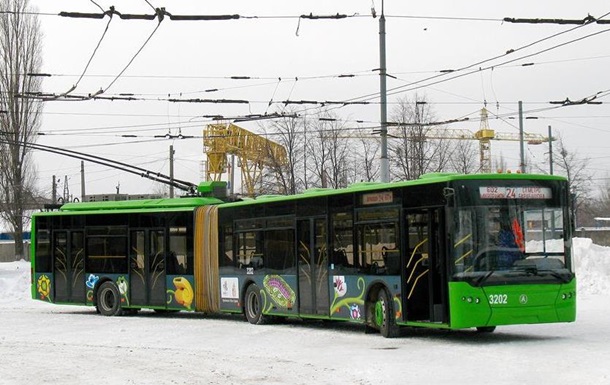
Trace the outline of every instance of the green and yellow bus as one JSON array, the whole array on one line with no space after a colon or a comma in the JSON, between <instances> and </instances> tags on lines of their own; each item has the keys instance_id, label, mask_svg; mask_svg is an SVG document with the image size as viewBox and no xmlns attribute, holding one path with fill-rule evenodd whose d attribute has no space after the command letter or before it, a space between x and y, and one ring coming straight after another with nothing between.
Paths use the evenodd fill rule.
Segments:
<instances>
[{"instance_id":1,"label":"green and yellow bus","mask_svg":"<svg viewBox=\"0 0 610 385\"><path fill-rule=\"evenodd\" d=\"M348 321L364 324L367 331L379 330L384 337L397 337L401 326L453 329L473 328L488 333L500 325L569 322L576 320L576 281L571 258L572 225L567 180L556 176L515 174L430 174L413 181L389 183L360 183L344 189L316 189L292 196L264 196L236 201L207 196L131 201L67 203L57 211L36 213L32 220L32 298L53 303L95 306L98 312L109 317L134 312L146 308L162 312L183 310L210 313L241 313L254 325L279 317ZM202 187L204 195L219 188L214 182Z\"/></svg>"}]
</instances>

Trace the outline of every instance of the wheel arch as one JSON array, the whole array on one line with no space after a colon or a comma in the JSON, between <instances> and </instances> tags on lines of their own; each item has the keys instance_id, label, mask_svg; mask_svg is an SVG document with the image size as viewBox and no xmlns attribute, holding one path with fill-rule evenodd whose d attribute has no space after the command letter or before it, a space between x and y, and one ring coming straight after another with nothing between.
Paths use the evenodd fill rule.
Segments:
<instances>
[{"instance_id":1,"label":"wheel arch","mask_svg":"<svg viewBox=\"0 0 610 385\"><path fill-rule=\"evenodd\" d=\"M242 313L245 315L246 298L245 298L247 290L252 284L256 284L255 280L251 278L247 278L241 288L240 293L240 305Z\"/></svg>"},{"instance_id":2,"label":"wheel arch","mask_svg":"<svg viewBox=\"0 0 610 385\"><path fill-rule=\"evenodd\" d=\"M103 283L108 282L113 282L116 286L116 282L114 280L107 276L103 277L100 277L100 278L96 283L93 289L93 303L96 307L97 305L97 296L99 288Z\"/></svg>"}]
</instances>

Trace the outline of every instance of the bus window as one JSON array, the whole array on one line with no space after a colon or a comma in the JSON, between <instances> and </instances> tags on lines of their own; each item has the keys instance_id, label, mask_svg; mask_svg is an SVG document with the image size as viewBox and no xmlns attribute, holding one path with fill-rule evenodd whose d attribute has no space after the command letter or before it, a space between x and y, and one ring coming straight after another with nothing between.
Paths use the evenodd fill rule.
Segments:
<instances>
[{"instance_id":1,"label":"bus window","mask_svg":"<svg viewBox=\"0 0 610 385\"><path fill-rule=\"evenodd\" d=\"M219 259L219 267L234 266L233 239L233 229L232 224L227 224L222 227L222 237L221 253Z\"/></svg>"},{"instance_id":2,"label":"bus window","mask_svg":"<svg viewBox=\"0 0 610 385\"><path fill-rule=\"evenodd\" d=\"M119 237L115 236L111 237L89 236L87 239L86 269L88 272L101 273L127 274L127 236Z\"/></svg>"},{"instance_id":3,"label":"bus window","mask_svg":"<svg viewBox=\"0 0 610 385\"><path fill-rule=\"evenodd\" d=\"M187 257L188 253L187 238L187 234L186 227L170 227L169 232L169 247L170 253L168 253L167 273L171 275L174 274L192 274L193 269L192 264L192 259Z\"/></svg>"},{"instance_id":4,"label":"bus window","mask_svg":"<svg viewBox=\"0 0 610 385\"><path fill-rule=\"evenodd\" d=\"M36 255L36 262L35 264L36 272L51 272L51 264L50 241L49 237L51 233L47 230L39 230L36 234Z\"/></svg>"},{"instance_id":5,"label":"bus window","mask_svg":"<svg viewBox=\"0 0 610 385\"><path fill-rule=\"evenodd\" d=\"M296 260L294 254L294 232L291 228L284 230L272 230L265 232L265 246L263 255L264 267L271 269L282 271L286 271L291 269L296 268Z\"/></svg>"},{"instance_id":6,"label":"bus window","mask_svg":"<svg viewBox=\"0 0 610 385\"><path fill-rule=\"evenodd\" d=\"M337 270L342 270L354 268L353 227L353 218L351 214L352 213L344 212L332 214L331 229L331 248L332 252L331 257L331 266Z\"/></svg>"},{"instance_id":7,"label":"bus window","mask_svg":"<svg viewBox=\"0 0 610 385\"><path fill-rule=\"evenodd\" d=\"M262 268L264 264L263 255L263 242L262 238L263 232L258 231L256 232L246 232L238 233L237 255L238 259L238 268Z\"/></svg>"},{"instance_id":8,"label":"bus window","mask_svg":"<svg viewBox=\"0 0 610 385\"><path fill-rule=\"evenodd\" d=\"M408 232L408 238L409 252L407 256L407 267L421 259L420 263L423 265L427 265L427 260L429 256L429 249L428 220L428 213L413 213L408 215L407 214Z\"/></svg>"},{"instance_id":9,"label":"bus window","mask_svg":"<svg viewBox=\"0 0 610 385\"><path fill-rule=\"evenodd\" d=\"M454 253L454 263L456 272L463 272L468 269L472 269L472 264L471 262L474 256L474 248L473 241L475 236L474 233L472 211L470 210L461 210L457 212L455 225L456 231L453 247Z\"/></svg>"},{"instance_id":10,"label":"bus window","mask_svg":"<svg viewBox=\"0 0 610 385\"><path fill-rule=\"evenodd\" d=\"M360 262L360 266L370 273L375 274L398 274L397 268L400 256L399 245L397 238L397 230L398 224L394 222L388 222L386 223L371 223L363 224L358 226L358 249ZM391 272L386 268L391 265ZM391 258L392 262L388 262L388 258Z\"/></svg>"},{"instance_id":11,"label":"bus window","mask_svg":"<svg viewBox=\"0 0 610 385\"><path fill-rule=\"evenodd\" d=\"M509 278L513 281L534 282L543 282L555 280L567 280L571 277L569 261L566 261L566 244L563 238L563 217L561 209L540 207L533 202L531 206L521 203L505 202L505 204L463 208L458 211L454 222L455 230L453 242L453 275L455 279L469 280L478 285L482 283L508 282Z\"/></svg>"},{"instance_id":12,"label":"bus window","mask_svg":"<svg viewBox=\"0 0 610 385\"><path fill-rule=\"evenodd\" d=\"M163 230L155 230L150 232L149 245L150 254L149 265L149 271L153 274L163 274L165 270L165 239Z\"/></svg>"}]
</instances>

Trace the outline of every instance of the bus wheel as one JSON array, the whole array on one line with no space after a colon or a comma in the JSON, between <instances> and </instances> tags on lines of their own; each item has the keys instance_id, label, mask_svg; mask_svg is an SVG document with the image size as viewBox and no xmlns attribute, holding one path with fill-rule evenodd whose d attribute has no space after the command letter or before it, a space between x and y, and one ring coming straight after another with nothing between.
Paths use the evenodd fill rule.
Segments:
<instances>
[{"instance_id":1,"label":"bus wheel","mask_svg":"<svg viewBox=\"0 0 610 385\"><path fill-rule=\"evenodd\" d=\"M495 331L496 327L494 326L488 326L486 327L478 327L476 328L477 332L482 333L491 333Z\"/></svg>"},{"instance_id":2,"label":"bus wheel","mask_svg":"<svg viewBox=\"0 0 610 385\"><path fill-rule=\"evenodd\" d=\"M263 314L263 305L259 287L255 284L251 284L248 288L245 295L245 314L247 319L251 324L255 324L259 325L265 323L267 319Z\"/></svg>"},{"instance_id":3,"label":"bus wheel","mask_svg":"<svg viewBox=\"0 0 610 385\"><path fill-rule=\"evenodd\" d=\"M387 338L393 338L399 336L399 329L395 321L393 305L386 290L381 288L378 293L374 311L375 324L379 328L381 335Z\"/></svg>"},{"instance_id":4,"label":"bus wheel","mask_svg":"<svg viewBox=\"0 0 610 385\"><path fill-rule=\"evenodd\" d=\"M110 281L106 281L99 286L97 293L97 303L96 307L100 314L107 316L117 316L122 315L123 311L121 307L121 299L120 294L118 288L114 283Z\"/></svg>"}]
</instances>

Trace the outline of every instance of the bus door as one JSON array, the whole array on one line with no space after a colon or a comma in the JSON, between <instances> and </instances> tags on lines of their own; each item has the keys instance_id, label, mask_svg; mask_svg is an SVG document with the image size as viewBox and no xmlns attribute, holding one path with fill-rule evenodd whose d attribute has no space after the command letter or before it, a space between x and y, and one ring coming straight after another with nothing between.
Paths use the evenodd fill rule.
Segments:
<instances>
[{"instance_id":1,"label":"bus door","mask_svg":"<svg viewBox=\"0 0 610 385\"><path fill-rule=\"evenodd\" d=\"M427 209L408 210L406 216L406 222L408 250L406 257L406 267L403 281L405 290L403 298L406 303L402 306L407 309L406 316L408 321L447 322L446 305L446 279L443 241L444 237L444 213L442 208L425 208Z\"/></svg>"},{"instance_id":2,"label":"bus door","mask_svg":"<svg viewBox=\"0 0 610 385\"><path fill-rule=\"evenodd\" d=\"M54 286L55 290L54 297L56 301L60 301L81 303L85 303L86 299L85 291L84 262L84 233L81 231L53 231L53 258Z\"/></svg>"},{"instance_id":3,"label":"bus door","mask_svg":"<svg viewBox=\"0 0 610 385\"><path fill-rule=\"evenodd\" d=\"M130 296L132 306L166 306L166 281L165 258L166 251L165 242L165 229L143 229L141 230L132 230L130 233Z\"/></svg>"},{"instance_id":4,"label":"bus door","mask_svg":"<svg viewBox=\"0 0 610 385\"><path fill-rule=\"evenodd\" d=\"M327 235L327 224L325 218L310 218L297 220L297 239L298 273L299 313L307 315L329 315L328 264Z\"/></svg>"}]
</instances>

